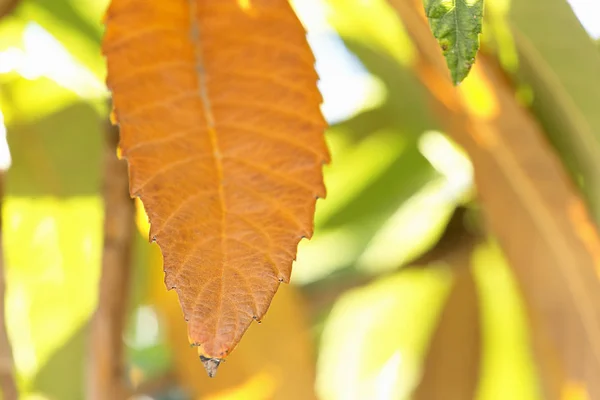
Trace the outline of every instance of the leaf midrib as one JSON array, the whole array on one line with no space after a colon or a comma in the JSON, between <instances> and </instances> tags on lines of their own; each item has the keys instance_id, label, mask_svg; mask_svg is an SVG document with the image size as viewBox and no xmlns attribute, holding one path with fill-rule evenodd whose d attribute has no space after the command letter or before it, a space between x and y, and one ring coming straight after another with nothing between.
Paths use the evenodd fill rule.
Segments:
<instances>
[{"instance_id":1,"label":"leaf midrib","mask_svg":"<svg viewBox=\"0 0 600 400\"><path fill-rule=\"evenodd\" d=\"M201 32L198 20L198 13L197 0L189 0L190 24L190 38L193 44L195 59L195 69L198 80L198 94L201 100L208 128L208 133L213 153L214 164L217 177L218 195L221 213L220 234L220 250L222 264L219 269L220 271L220 290L218 294L219 298L216 312L217 318L215 326L215 334L220 324L221 314L221 309L223 308L224 272L226 263L225 256L225 228L226 220L225 216L226 212L226 206L223 185L223 169L222 156L215 128L215 123L210 101L206 79L206 74L202 52L201 39Z\"/></svg>"},{"instance_id":2,"label":"leaf midrib","mask_svg":"<svg viewBox=\"0 0 600 400\"><path fill-rule=\"evenodd\" d=\"M461 31L460 27L459 8L459 4L461 3L466 6L461 0L455 0L453 5L454 9L455 31L456 52L457 54L455 68L454 72L452 74L454 83L457 84L459 79L459 68L461 64L462 60L460 48L460 35Z\"/></svg>"}]
</instances>

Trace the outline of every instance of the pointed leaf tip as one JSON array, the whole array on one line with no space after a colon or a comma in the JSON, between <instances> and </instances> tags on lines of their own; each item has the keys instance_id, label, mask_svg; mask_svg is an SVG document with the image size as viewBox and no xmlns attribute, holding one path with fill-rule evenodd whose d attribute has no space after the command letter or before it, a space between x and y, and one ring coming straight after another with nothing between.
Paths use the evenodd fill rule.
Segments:
<instances>
[{"instance_id":1,"label":"pointed leaf tip","mask_svg":"<svg viewBox=\"0 0 600 400\"><path fill-rule=\"evenodd\" d=\"M472 67L479 48L479 35L481 34L484 8L484 0L423 0L426 14L432 31L442 50L451 74L453 84L457 85L465 79Z\"/></svg>"},{"instance_id":2,"label":"pointed leaf tip","mask_svg":"<svg viewBox=\"0 0 600 400\"><path fill-rule=\"evenodd\" d=\"M200 355L200 359L204 366L209 377L212 378L216 375L219 366L223 359L217 358L210 358Z\"/></svg>"}]
</instances>

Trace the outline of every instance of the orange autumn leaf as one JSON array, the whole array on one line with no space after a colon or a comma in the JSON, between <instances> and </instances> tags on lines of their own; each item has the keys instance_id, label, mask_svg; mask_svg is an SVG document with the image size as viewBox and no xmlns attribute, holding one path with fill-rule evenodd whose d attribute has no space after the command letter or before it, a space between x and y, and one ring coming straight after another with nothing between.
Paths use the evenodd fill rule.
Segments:
<instances>
[{"instance_id":1,"label":"orange autumn leaf","mask_svg":"<svg viewBox=\"0 0 600 400\"><path fill-rule=\"evenodd\" d=\"M195 345L211 376L219 363L237 344L253 319L260 320L265 313L280 283L289 281L298 243L304 237L311 238L316 198L325 196L321 167L329 158L323 135L326 125L319 108L322 99L316 87L317 77L304 29L286 0L113 0L106 15L106 32L103 45L108 67L107 82L112 92L116 119L120 126L122 155L129 163L130 194L141 198L150 220L150 238L158 243L163 254L166 287L176 290L188 325L189 341Z\"/></svg>"}]
</instances>

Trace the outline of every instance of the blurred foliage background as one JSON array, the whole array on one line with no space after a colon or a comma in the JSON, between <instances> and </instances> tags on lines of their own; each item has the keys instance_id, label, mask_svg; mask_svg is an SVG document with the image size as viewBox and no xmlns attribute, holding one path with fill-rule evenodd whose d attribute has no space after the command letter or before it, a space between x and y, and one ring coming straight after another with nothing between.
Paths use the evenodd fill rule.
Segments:
<instances>
[{"instance_id":1,"label":"blurred foliage background","mask_svg":"<svg viewBox=\"0 0 600 400\"><path fill-rule=\"evenodd\" d=\"M126 349L127 380L139 399L479 399L542 399L544 384L532 346L531 325L518 284L500 246L483 220L474 185L474 168L463 150L446 135L447 122L429 101L436 85L420 76L417 34L397 13L409 0L296 0L294 4L310 35L325 100L323 110L331 125L326 135L334 161L325 170L328 199L318 201L315 238L301 243L290 287L283 284L262 324L254 324L213 380L207 378L194 350L189 348L184 322L175 293L164 288L160 251L146 242L148 225L140 203L138 209L133 285L123 342ZM7 287L7 322L22 399L84 399L88 325L97 302L102 244L102 151L109 110L104 61L100 51L102 16L108 0L23 0L0 21L0 108L2 141L0 163L6 169L2 225ZM481 52L489 61L501 66L507 78L503 84L540 124L596 218L600 215L599 146L596 136L600 131L600 58L597 47L565 0L487 0ZM477 104L486 103L481 75L474 73L463 83ZM562 392L565 399L592 399L575 383Z\"/></svg>"}]
</instances>

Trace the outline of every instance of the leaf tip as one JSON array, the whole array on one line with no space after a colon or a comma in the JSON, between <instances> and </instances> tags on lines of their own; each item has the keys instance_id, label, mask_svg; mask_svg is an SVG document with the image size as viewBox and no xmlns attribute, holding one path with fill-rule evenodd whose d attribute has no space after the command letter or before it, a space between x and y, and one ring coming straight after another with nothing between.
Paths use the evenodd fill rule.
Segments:
<instances>
[{"instance_id":1,"label":"leaf tip","mask_svg":"<svg viewBox=\"0 0 600 400\"><path fill-rule=\"evenodd\" d=\"M219 366L223 360L224 359L216 358L211 358L200 355L200 359L204 366L207 373L210 378L213 378L216 374Z\"/></svg>"}]
</instances>

